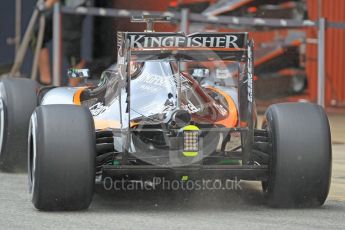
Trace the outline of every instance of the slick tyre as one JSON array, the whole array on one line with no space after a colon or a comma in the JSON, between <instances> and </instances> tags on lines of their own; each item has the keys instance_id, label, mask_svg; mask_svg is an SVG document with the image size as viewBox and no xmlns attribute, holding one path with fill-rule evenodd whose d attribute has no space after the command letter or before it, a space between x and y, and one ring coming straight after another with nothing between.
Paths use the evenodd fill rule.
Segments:
<instances>
[{"instance_id":1,"label":"slick tyre","mask_svg":"<svg viewBox=\"0 0 345 230\"><path fill-rule=\"evenodd\" d=\"M268 204L273 207L283 208L308 207L315 207L323 205L328 195L330 186L332 157L331 140L330 128L327 116L322 107L314 104L306 103L284 103L270 106L266 113L266 119L265 126L269 133L272 147L271 152L271 157L269 165L270 173L268 181L264 183L263 187L267 197Z\"/></svg>"},{"instance_id":2,"label":"slick tyre","mask_svg":"<svg viewBox=\"0 0 345 230\"><path fill-rule=\"evenodd\" d=\"M40 210L48 211L65 210L82 210L88 208L92 200L94 190L95 176L95 162L96 152L94 123L90 112L87 108L71 105L45 105L37 108L34 112L31 118L29 132L29 149L28 153L29 157L29 190L31 194L34 207Z\"/></svg>"},{"instance_id":3,"label":"slick tyre","mask_svg":"<svg viewBox=\"0 0 345 230\"><path fill-rule=\"evenodd\" d=\"M36 93L38 87L36 82L28 79L20 79L8 78L0 81L0 169L7 172L26 171L27 163L27 134L29 125L30 117L37 104Z\"/></svg>"}]
</instances>

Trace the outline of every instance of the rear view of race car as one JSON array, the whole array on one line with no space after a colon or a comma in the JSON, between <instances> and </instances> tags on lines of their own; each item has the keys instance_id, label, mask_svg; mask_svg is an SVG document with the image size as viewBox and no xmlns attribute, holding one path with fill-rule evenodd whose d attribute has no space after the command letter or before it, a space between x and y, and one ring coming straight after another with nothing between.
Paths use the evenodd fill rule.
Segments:
<instances>
[{"instance_id":1,"label":"rear view of race car","mask_svg":"<svg viewBox=\"0 0 345 230\"><path fill-rule=\"evenodd\" d=\"M250 180L261 181L269 204L274 207L317 206L322 205L327 197L330 184L331 164L331 147L329 126L327 116L321 107L307 103L295 103L277 104L268 108L261 129L257 129L257 122L253 84L253 43L246 33L200 33L192 34L151 32L151 25L145 33L122 32L118 34L118 62L115 69L105 71L97 87L65 88L42 89L38 96L39 105L28 119L29 137L20 139L24 143L28 142L28 162L30 189L34 206L41 210L75 210L87 208L91 204L95 182L100 183L106 178L133 180L157 177L183 180L196 178ZM18 121L7 115L13 106L7 101L10 96L8 84L17 88L17 82L2 81L1 93L3 128ZM136 21L166 20L162 18L144 17ZM1 154L2 165L11 165L10 161L3 157L3 148ZM10 141L12 132L1 132ZM191 71L186 71L192 66L197 66ZM32 89L26 91L34 93Z\"/></svg>"}]
</instances>

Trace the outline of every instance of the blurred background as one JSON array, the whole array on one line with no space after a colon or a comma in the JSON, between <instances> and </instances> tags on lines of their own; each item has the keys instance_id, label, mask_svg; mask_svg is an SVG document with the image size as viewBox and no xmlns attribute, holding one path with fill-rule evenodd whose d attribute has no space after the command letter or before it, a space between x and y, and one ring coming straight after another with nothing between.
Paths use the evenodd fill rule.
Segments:
<instances>
[{"instance_id":1,"label":"blurred background","mask_svg":"<svg viewBox=\"0 0 345 230\"><path fill-rule=\"evenodd\" d=\"M85 67L89 68L94 79L98 77L103 70L116 62L116 31L141 31L145 30L145 24L136 24L130 23L130 15L159 13L171 16L176 19L171 25L157 24L155 31L184 31L189 33L203 31L248 31L255 42L255 84L256 96L260 105L265 106L278 101L305 101L318 102L324 104L328 110L345 112L345 0L209 0L142 0L138 1L130 0L91 0L82 5L61 3L59 14L61 18L71 14L85 15L82 25L81 40L81 58L86 61ZM2 0L0 11L0 75L9 72L37 2L33 0ZM51 71L54 71L54 58L62 59L58 68L61 76L59 84L67 84L64 76L71 64L62 54L57 55L53 50L53 42L58 38L54 37L47 44L50 54ZM30 77L34 54L34 48L28 47L19 76ZM325 30L319 29L324 21ZM318 54L324 52L321 58Z\"/></svg>"}]
</instances>

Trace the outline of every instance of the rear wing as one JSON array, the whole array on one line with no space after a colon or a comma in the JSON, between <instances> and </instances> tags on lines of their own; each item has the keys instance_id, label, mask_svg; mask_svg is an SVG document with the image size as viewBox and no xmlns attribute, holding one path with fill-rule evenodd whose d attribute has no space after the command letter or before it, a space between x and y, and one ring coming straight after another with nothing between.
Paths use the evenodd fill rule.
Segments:
<instances>
[{"instance_id":1,"label":"rear wing","mask_svg":"<svg viewBox=\"0 0 345 230\"><path fill-rule=\"evenodd\" d=\"M118 40L119 50L124 48L130 52L131 60L140 61L167 61L171 60L178 61L191 61L195 60L200 61L214 61L215 58L226 61L236 61L241 62L246 60L248 47L248 33L196 33L188 35L184 35L183 33L143 33L121 32L118 35Z\"/></svg>"}]
</instances>

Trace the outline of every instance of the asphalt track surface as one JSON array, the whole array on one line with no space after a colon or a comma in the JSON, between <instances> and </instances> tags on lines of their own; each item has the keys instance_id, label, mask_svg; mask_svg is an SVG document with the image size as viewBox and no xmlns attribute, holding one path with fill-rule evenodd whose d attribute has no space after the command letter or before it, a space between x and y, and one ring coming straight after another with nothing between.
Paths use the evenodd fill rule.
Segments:
<instances>
[{"instance_id":1,"label":"asphalt track surface","mask_svg":"<svg viewBox=\"0 0 345 230\"><path fill-rule=\"evenodd\" d=\"M23 174L14 174L0 173L0 229L144 229L286 229L345 229L345 115L339 116L331 116L331 121L333 141L333 171L330 195L324 206L314 209L273 209L266 206L260 188L260 184L256 182L241 183L242 189L231 190L173 191L156 190L152 191L132 191L122 192L105 190L99 185L90 209L79 212L43 212L35 210L32 205L27 190L27 176Z\"/></svg>"}]
</instances>

